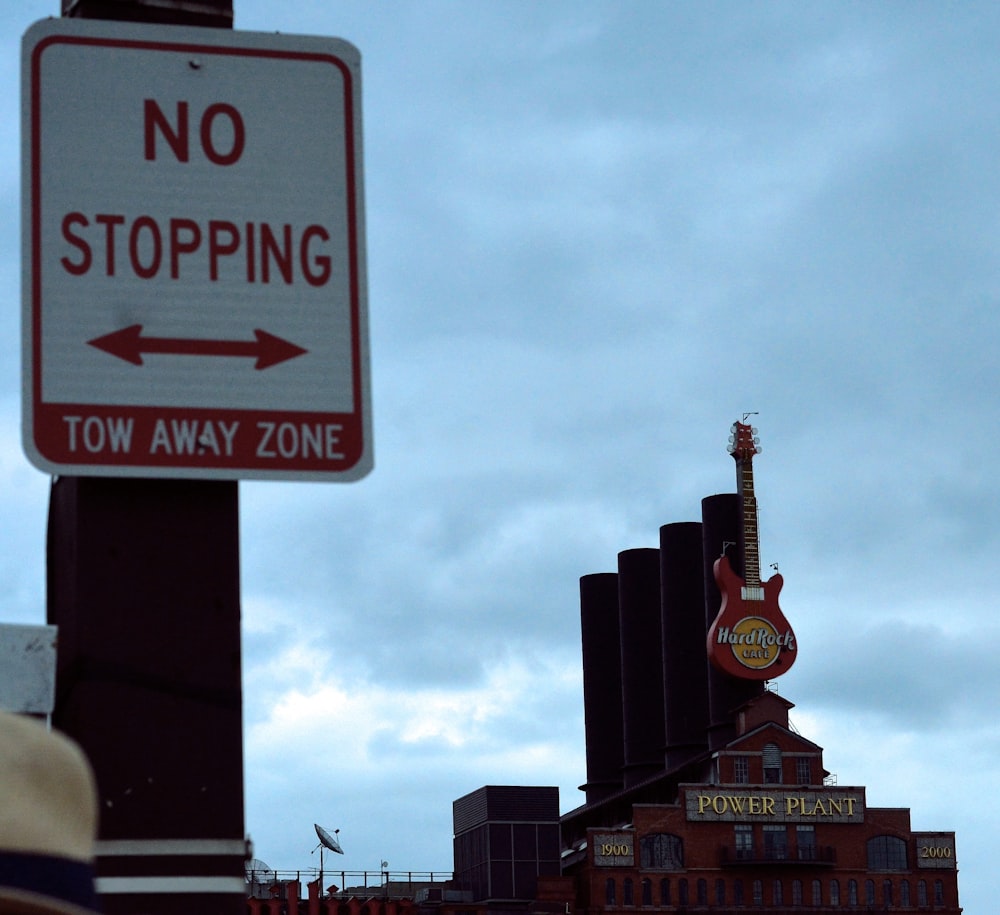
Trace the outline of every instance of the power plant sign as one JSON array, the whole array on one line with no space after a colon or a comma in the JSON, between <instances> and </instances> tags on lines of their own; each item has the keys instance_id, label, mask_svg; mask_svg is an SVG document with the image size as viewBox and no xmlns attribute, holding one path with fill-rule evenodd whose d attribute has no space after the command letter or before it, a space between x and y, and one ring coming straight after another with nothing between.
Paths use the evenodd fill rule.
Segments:
<instances>
[{"instance_id":1,"label":"power plant sign","mask_svg":"<svg viewBox=\"0 0 1000 915\"><path fill-rule=\"evenodd\" d=\"M22 64L24 445L30 460L46 472L78 475L353 480L372 467L360 115L360 57L353 45L336 39L72 19L51 19L34 24L23 38Z\"/></svg>"}]
</instances>

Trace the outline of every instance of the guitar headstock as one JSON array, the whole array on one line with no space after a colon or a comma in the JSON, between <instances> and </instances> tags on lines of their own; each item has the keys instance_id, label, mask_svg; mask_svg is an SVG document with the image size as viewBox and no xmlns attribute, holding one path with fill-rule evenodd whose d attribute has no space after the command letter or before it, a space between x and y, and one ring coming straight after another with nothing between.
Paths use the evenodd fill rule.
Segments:
<instances>
[{"instance_id":1,"label":"guitar headstock","mask_svg":"<svg viewBox=\"0 0 1000 915\"><path fill-rule=\"evenodd\" d=\"M752 461L754 455L761 453L760 440L757 434L758 430L750 425L737 421L732 424L727 450L737 461Z\"/></svg>"}]
</instances>

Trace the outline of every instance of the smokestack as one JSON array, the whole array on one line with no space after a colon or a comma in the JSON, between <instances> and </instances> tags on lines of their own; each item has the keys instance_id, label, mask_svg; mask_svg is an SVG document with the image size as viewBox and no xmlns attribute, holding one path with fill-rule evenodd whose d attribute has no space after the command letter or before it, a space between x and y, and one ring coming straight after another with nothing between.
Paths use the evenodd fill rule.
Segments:
<instances>
[{"instance_id":1,"label":"smokestack","mask_svg":"<svg viewBox=\"0 0 1000 915\"><path fill-rule=\"evenodd\" d=\"M703 568L705 601L705 634L720 610L721 597L713 572L714 561L725 553L738 576L744 576L743 559L739 545L741 538L739 495L734 492L705 497L702 501ZM764 681L746 680L730 676L716 669L706 658L708 674L709 724L708 737L709 749L717 749L736 737L736 709L747 701L764 693ZM703 635L702 644L702 656L706 655Z\"/></svg>"},{"instance_id":2,"label":"smokestack","mask_svg":"<svg viewBox=\"0 0 1000 915\"><path fill-rule=\"evenodd\" d=\"M595 803L622 789L623 785L622 769L624 765L622 683L617 573L595 573L580 578L581 618L587 783L582 786L588 804Z\"/></svg>"},{"instance_id":3,"label":"smokestack","mask_svg":"<svg viewBox=\"0 0 1000 915\"><path fill-rule=\"evenodd\" d=\"M660 614L659 549L640 548L620 552L618 558L618 593L621 651L624 758L624 782L626 789L663 770L663 751L665 740L662 636Z\"/></svg>"},{"instance_id":4,"label":"smokestack","mask_svg":"<svg viewBox=\"0 0 1000 915\"><path fill-rule=\"evenodd\" d=\"M660 532L661 617L664 673L665 748L664 763L667 770L674 769L705 751L708 745L709 710L707 658L705 647L706 630L703 564L702 524L697 522L681 522L661 526Z\"/></svg>"}]
</instances>

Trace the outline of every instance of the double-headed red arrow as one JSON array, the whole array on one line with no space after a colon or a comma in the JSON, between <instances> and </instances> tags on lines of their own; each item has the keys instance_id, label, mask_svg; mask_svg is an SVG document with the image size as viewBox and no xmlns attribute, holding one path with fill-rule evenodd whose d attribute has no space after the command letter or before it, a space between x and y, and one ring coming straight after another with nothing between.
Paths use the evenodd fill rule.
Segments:
<instances>
[{"instance_id":1,"label":"double-headed red arrow","mask_svg":"<svg viewBox=\"0 0 1000 915\"><path fill-rule=\"evenodd\" d=\"M261 370L306 353L308 350L258 328L253 331L256 340L242 341L153 337L142 337L142 325L136 324L88 341L90 345L136 365L143 365L143 353L208 356L252 357L256 359L255 370Z\"/></svg>"}]
</instances>

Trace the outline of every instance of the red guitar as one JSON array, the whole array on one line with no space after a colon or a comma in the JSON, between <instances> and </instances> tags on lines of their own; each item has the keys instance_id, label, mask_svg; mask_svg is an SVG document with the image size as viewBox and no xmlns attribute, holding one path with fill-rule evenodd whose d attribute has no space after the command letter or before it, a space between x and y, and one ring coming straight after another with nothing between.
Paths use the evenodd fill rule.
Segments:
<instances>
[{"instance_id":1,"label":"red guitar","mask_svg":"<svg viewBox=\"0 0 1000 915\"><path fill-rule=\"evenodd\" d=\"M723 555L714 563L714 573L721 595L720 610L707 635L706 645L711 662L719 669L734 677L755 680L771 679L788 671L798 655L794 633L778 605L778 595L783 583L782 575L778 574L761 583L756 500L754 493L752 459L759 451L759 441L750 425L737 422L732 427L729 450L736 461L738 490L741 498L741 519L745 578L741 579L733 570L727 557Z\"/></svg>"}]
</instances>

